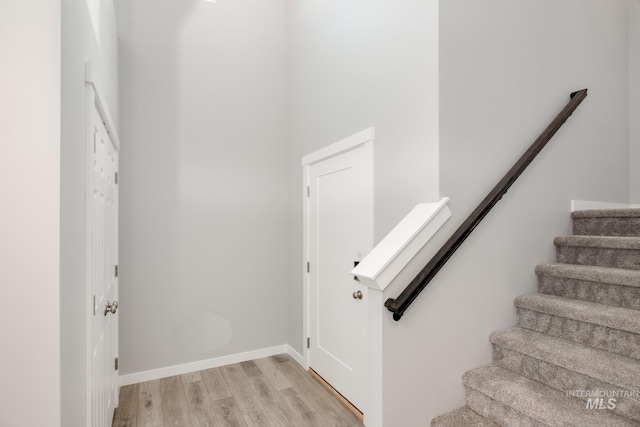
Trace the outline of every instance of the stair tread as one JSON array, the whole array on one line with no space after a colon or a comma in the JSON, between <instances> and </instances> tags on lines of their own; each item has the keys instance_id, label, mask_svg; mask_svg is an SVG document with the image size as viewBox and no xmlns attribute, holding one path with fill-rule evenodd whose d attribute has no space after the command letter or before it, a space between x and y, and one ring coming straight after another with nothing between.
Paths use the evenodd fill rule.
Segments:
<instances>
[{"instance_id":1,"label":"stair tread","mask_svg":"<svg viewBox=\"0 0 640 427\"><path fill-rule=\"evenodd\" d=\"M604 248L617 249L640 250L640 237L612 236L600 236L578 235L573 235L569 236L559 236L554 238L554 246L575 247Z\"/></svg>"},{"instance_id":2,"label":"stair tread","mask_svg":"<svg viewBox=\"0 0 640 427\"><path fill-rule=\"evenodd\" d=\"M499 427L495 423L477 413L466 406L453 411L437 417L432 420L431 427Z\"/></svg>"},{"instance_id":3,"label":"stair tread","mask_svg":"<svg viewBox=\"0 0 640 427\"><path fill-rule=\"evenodd\" d=\"M563 393L535 381L494 365L490 365L464 373L463 384L484 394L496 401L508 406L519 413L545 425L552 426L614 426L621 427L638 425L638 423L608 411L592 409L587 409L584 401L568 397Z\"/></svg>"},{"instance_id":4,"label":"stair tread","mask_svg":"<svg viewBox=\"0 0 640 427\"><path fill-rule=\"evenodd\" d=\"M493 344L519 352L526 355L583 375L591 377L622 388L635 391L640 389L640 361L631 358L548 335L525 329L517 327L494 332L490 336L490 340Z\"/></svg>"},{"instance_id":5,"label":"stair tread","mask_svg":"<svg viewBox=\"0 0 640 427\"><path fill-rule=\"evenodd\" d=\"M640 287L640 270L634 270L618 268L559 263L551 263L549 264L543 264L536 266L535 270L536 274L588 281L609 284L636 287Z\"/></svg>"},{"instance_id":6,"label":"stair tread","mask_svg":"<svg viewBox=\"0 0 640 427\"><path fill-rule=\"evenodd\" d=\"M625 218L640 217L640 209L635 208L633 209L613 209L591 210L587 210L575 211L571 213L571 218Z\"/></svg>"},{"instance_id":7,"label":"stair tread","mask_svg":"<svg viewBox=\"0 0 640 427\"><path fill-rule=\"evenodd\" d=\"M637 334L640 334L640 311L632 309L606 305L585 301L565 298L553 295L537 293L533 294L523 295L516 298L514 303L516 307L540 312L551 315L575 320L607 327Z\"/></svg>"}]
</instances>

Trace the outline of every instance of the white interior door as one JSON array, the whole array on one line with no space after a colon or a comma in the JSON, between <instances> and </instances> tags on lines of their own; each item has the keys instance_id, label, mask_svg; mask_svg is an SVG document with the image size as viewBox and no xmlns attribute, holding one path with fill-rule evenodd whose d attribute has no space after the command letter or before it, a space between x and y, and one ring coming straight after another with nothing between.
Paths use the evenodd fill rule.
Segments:
<instances>
[{"instance_id":1,"label":"white interior door","mask_svg":"<svg viewBox=\"0 0 640 427\"><path fill-rule=\"evenodd\" d=\"M373 247L373 183L371 147L364 145L341 154L310 165L308 170L309 260L309 316L310 336L309 359L310 367L320 375L356 407L363 411L366 401L367 343L367 288L359 284L350 273L354 266L354 261L358 261Z\"/></svg>"},{"instance_id":2,"label":"white interior door","mask_svg":"<svg viewBox=\"0 0 640 427\"><path fill-rule=\"evenodd\" d=\"M86 215L87 263L86 270L89 301L87 330L88 354L87 363L89 419L91 427L110 427L119 394L116 360L118 352L118 332L117 309L118 287L118 186L117 182L118 162L118 150L105 126L103 119L94 99L91 95L92 102L88 102L90 124L87 136L87 210Z\"/></svg>"}]
</instances>

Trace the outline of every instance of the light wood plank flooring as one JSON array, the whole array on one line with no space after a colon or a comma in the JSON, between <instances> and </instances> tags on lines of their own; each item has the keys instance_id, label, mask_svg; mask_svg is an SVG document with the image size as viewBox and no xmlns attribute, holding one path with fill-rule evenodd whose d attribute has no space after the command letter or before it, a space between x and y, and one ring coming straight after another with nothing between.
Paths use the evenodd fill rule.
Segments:
<instances>
[{"instance_id":1,"label":"light wood plank flooring","mask_svg":"<svg viewBox=\"0 0 640 427\"><path fill-rule=\"evenodd\" d=\"M220 426L247 427L298 427L307 426L330 427L363 427L358 419L296 362L287 355L279 355L271 357L123 387L120 392L120 405L115 414L112 427L216 427Z\"/></svg>"}]
</instances>

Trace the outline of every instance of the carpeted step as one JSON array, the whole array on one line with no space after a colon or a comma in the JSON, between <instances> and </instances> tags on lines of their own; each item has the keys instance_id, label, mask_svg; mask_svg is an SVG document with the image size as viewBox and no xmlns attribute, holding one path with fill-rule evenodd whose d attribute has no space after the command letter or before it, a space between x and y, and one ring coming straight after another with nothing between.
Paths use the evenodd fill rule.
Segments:
<instances>
[{"instance_id":1,"label":"carpeted step","mask_svg":"<svg viewBox=\"0 0 640 427\"><path fill-rule=\"evenodd\" d=\"M609 410L588 409L584 401L569 397L562 393L547 386L497 366L493 365L466 372L463 377L468 408L502 426L510 426L593 427L615 426L620 427L638 426L637 422L618 415Z\"/></svg>"},{"instance_id":2,"label":"carpeted step","mask_svg":"<svg viewBox=\"0 0 640 427\"><path fill-rule=\"evenodd\" d=\"M608 402L609 397L615 399L615 408L611 411L640 422L640 364L638 360L597 349L521 328L513 328L506 330L498 331L491 334L490 339L493 345L493 363L499 366L549 386L564 393L573 391L575 397L580 398L586 402L591 397L588 393L604 392Z\"/></svg>"},{"instance_id":3,"label":"carpeted step","mask_svg":"<svg viewBox=\"0 0 640 427\"><path fill-rule=\"evenodd\" d=\"M579 235L604 236L630 236L640 237L640 209L616 209L614 210L588 210L572 212L571 216L573 220L573 235Z\"/></svg>"},{"instance_id":4,"label":"carpeted step","mask_svg":"<svg viewBox=\"0 0 640 427\"><path fill-rule=\"evenodd\" d=\"M631 269L640 270L640 237L616 237L594 236L563 236L554 238L554 243L556 247L556 256L557 262L562 263Z\"/></svg>"},{"instance_id":5,"label":"carpeted step","mask_svg":"<svg viewBox=\"0 0 640 427\"><path fill-rule=\"evenodd\" d=\"M584 301L570 299L539 293L521 296L515 299L518 326L564 339L630 357L640 359L640 316L637 310L615 307Z\"/></svg>"},{"instance_id":6,"label":"carpeted step","mask_svg":"<svg viewBox=\"0 0 640 427\"><path fill-rule=\"evenodd\" d=\"M456 410L437 417L432 420L431 425L433 427L499 427L495 423L480 415L465 406Z\"/></svg>"},{"instance_id":7,"label":"carpeted step","mask_svg":"<svg viewBox=\"0 0 640 427\"><path fill-rule=\"evenodd\" d=\"M535 272L538 276L539 292L569 298L595 302L602 304L640 310L640 270L619 269L603 267L566 264L545 264L536 266Z\"/></svg>"}]
</instances>

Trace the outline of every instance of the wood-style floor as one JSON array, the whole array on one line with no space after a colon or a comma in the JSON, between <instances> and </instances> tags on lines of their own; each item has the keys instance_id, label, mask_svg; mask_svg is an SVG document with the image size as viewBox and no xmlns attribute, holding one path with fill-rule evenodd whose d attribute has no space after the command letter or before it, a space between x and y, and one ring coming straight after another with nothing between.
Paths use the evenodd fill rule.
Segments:
<instances>
[{"instance_id":1,"label":"wood-style floor","mask_svg":"<svg viewBox=\"0 0 640 427\"><path fill-rule=\"evenodd\" d=\"M213 427L223 426L298 427L307 426L330 427L363 427L358 419L296 362L287 355L275 356L168 378L122 387L120 393L120 402L113 421L113 427Z\"/></svg>"}]
</instances>

